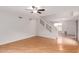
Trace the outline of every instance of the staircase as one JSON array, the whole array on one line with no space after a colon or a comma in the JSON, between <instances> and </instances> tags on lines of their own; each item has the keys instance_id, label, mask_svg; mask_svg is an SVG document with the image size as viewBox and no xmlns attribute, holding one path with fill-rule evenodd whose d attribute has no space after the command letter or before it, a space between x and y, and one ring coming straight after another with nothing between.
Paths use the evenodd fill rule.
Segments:
<instances>
[{"instance_id":1,"label":"staircase","mask_svg":"<svg viewBox=\"0 0 79 59\"><path fill-rule=\"evenodd\" d=\"M70 37L66 36L68 37L63 36L63 34L59 33L57 33L57 37L56 37L58 42L61 40L62 41L62 45L63 44L75 45L79 45L78 44L75 40L72 39L75 39L74 36ZM48 21L42 18L40 19L40 23L44 28L45 26L46 31L47 29L48 31L53 33L52 29L53 31L53 26L57 32L57 28L55 27L54 26L54 22L52 22L48 20ZM61 36L61 39L60 38ZM59 38L59 39L58 40L58 38Z\"/></svg>"}]
</instances>

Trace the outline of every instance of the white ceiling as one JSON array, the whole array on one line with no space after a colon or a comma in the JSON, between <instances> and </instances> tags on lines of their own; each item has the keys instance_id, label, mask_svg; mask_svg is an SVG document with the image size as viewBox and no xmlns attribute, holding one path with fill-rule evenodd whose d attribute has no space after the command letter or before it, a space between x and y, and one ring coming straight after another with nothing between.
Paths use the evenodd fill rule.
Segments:
<instances>
[{"instance_id":1,"label":"white ceiling","mask_svg":"<svg viewBox=\"0 0 79 59\"><path fill-rule=\"evenodd\" d=\"M45 9L46 10L42 12L42 15L41 13L40 16L44 16L48 15L49 16L53 15L55 17L60 17L65 18L63 17L67 18L65 17L71 17L72 16L72 12L76 14L78 14L79 12L79 7L77 6L42 6L40 7ZM6 12L15 14L20 15L21 13L21 15L25 14L30 15L39 15L39 14L31 14L30 11L31 10L24 10L26 9L30 6L0 6L0 12Z\"/></svg>"}]
</instances>

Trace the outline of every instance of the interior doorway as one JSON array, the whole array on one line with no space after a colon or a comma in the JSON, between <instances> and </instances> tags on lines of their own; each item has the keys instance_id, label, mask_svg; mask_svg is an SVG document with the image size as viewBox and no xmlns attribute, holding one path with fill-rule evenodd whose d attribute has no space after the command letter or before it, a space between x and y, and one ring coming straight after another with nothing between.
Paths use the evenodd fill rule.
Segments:
<instances>
[{"instance_id":1,"label":"interior doorway","mask_svg":"<svg viewBox=\"0 0 79 59\"><path fill-rule=\"evenodd\" d=\"M76 20L76 40L78 43L78 20Z\"/></svg>"}]
</instances>

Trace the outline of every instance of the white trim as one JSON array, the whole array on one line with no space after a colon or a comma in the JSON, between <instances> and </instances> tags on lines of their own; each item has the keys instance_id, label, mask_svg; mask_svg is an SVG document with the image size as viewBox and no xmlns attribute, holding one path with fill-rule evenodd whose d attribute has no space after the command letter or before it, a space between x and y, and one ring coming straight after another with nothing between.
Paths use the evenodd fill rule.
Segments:
<instances>
[{"instance_id":1,"label":"white trim","mask_svg":"<svg viewBox=\"0 0 79 59\"><path fill-rule=\"evenodd\" d=\"M52 36L51 38L51 36L39 35L37 36L48 38L56 40L57 38Z\"/></svg>"}]
</instances>

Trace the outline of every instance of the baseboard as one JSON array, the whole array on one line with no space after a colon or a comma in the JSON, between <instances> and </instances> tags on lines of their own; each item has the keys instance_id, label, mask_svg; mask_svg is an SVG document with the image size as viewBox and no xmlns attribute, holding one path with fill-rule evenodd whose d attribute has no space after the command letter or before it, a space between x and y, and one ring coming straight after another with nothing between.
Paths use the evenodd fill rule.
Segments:
<instances>
[{"instance_id":1,"label":"baseboard","mask_svg":"<svg viewBox=\"0 0 79 59\"><path fill-rule=\"evenodd\" d=\"M38 37L42 37L52 39L57 39L53 37L44 36L40 35L36 36L37 35L30 35L32 36L28 36L23 38L18 39L5 42L0 42L0 46L1 45L7 44L13 42L20 40L27 39L27 38L36 37L34 36Z\"/></svg>"},{"instance_id":2,"label":"baseboard","mask_svg":"<svg viewBox=\"0 0 79 59\"><path fill-rule=\"evenodd\" d=\"M39 35L37 36L42 37L52 39L58 39L55 37L46 36L42 35Z\"/></svg>"},{"instance_id":3,"label":"baseboard","mask_svg":"<svg viewBox=\"0 0 79 59\"><path fill-rule=\"evenodd\" d=\"M7 44L13 42L20 40L26 39L32 37L36 36L35 35L31 35L23 38L18 39L5 42L0 42L0 46L1 45Z\"/></svg>"}]
</instances>

